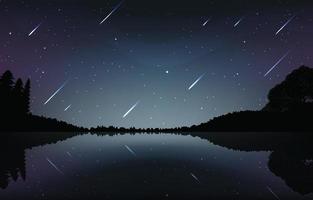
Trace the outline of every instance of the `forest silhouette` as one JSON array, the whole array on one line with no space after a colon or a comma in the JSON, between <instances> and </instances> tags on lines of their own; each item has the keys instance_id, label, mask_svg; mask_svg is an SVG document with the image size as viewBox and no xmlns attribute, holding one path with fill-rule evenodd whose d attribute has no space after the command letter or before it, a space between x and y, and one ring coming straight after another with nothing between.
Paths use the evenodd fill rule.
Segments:
<instances>
[{"instance_id":1,"label":"forest silhouette","mask_svg":"<svg viewBox=\"0 0 313 200\"><path fill-rule=\"evenodd\" d=\"M29 78L24 85L21 78L19 78L15 81L12 73L8 70L1 75L0 80L0 119L1 123L0 127L0 131L82 131L86 129L69 124L68 123L45 117L32 115L30 111L30 101L31 83Z\"/></svg>"},{"instance_id":2,"label":"forest silhouette","mask_svg":"<svg viewBox=\"0 0 313 200\"><path fill-rule=\"evenodd\" d=\"M197 125L172 128L138 128L132 127L128 128L109 126L110 127L100 126L89 129L75 126L55 119L32 115L30 111L30 98L31 86L29 78L24 85L19 77L15 82L11 71L4 72L0 79L0 108L1 112L0 117L1 122L0 131L80 131L103 132L179 132L218 131L313 131L313 118L309 117L313 110L313 69L305 66L302 66L288 74L286 79L271 89L268 94L268 102L264 108L259 111L245 111L229 113L212 119L207 122Z\"/></svg>"}]
</instances>

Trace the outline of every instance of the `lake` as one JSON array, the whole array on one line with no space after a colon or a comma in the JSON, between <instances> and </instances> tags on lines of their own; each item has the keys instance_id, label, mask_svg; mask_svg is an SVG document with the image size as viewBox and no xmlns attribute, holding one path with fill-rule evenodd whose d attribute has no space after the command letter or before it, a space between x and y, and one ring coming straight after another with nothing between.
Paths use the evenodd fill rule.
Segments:
<instances>
[{"instance_id":1,"label":"lake","mask_svg":"<svg viewBox=\"0 0 313 200\"><path fill-rule=\"evenodd\" d=\"M313 199L313 155L309 136L300 137L287 133L211 133L175 134L166 133L156 134L137 133L133 134L112 134L101 133L97 134L53 133L13 133L2 136L1 144L0 191L0 199L136 199Z\"/></svg>"}]
</instances>

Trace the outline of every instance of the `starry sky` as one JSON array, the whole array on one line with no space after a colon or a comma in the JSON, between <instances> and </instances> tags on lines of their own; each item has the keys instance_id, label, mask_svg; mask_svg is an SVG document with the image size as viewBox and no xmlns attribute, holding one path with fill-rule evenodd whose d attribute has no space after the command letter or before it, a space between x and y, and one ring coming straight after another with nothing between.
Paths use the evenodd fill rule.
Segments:
<instances>
[{"instance_id":1,"label":"starry sky","mask_svg":"<svg viewBox=\"0 0 313 200\"><path fill-rule=\"evenodd\" d=\"M77 125L88 127L100 125L106 126L165 127L187 126L207 121L212 118L232 111L261 109L267 102L267 93L271 87L283 80L286 75L301 65L313 66L312 54L313 50L313 5L310 1L264 0L205 0L182 1L174 0L151 0L147 1L125 0L83 0L0 0L0 72L10 69L16 77L30 78L32 83L31 110L33 114L56 118Z\"/></svg>"}]
</instances>

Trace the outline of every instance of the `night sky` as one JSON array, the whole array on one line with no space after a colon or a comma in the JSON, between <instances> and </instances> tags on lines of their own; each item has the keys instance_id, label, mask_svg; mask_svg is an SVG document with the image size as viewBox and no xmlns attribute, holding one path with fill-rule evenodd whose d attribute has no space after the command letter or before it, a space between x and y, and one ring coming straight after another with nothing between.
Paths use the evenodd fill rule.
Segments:
<instances>
[{"instance_id":1,"label":"night sky","mask_svg":"<svg viewBox=\"0 0 313 200\"><path fill-rule=\"evenodd\" d=\"M143 1L127 0L76 1L72 0L26 0L22 1L8 0L0 0L0 72L10 69L16 77L30 78L32 82L31 110L33 114L56 118L73 124L87 127L101 125L107 126L166 127L187 126L207 121L213 117L233 111L261 109L266 103L269 89L284 79L287 74L301 65L313 66L312 54L313 50L313 4L308 1L293 1L275 0L271 1L227 0L206 1L150 0Z\"/></svg>"}]
</instances>

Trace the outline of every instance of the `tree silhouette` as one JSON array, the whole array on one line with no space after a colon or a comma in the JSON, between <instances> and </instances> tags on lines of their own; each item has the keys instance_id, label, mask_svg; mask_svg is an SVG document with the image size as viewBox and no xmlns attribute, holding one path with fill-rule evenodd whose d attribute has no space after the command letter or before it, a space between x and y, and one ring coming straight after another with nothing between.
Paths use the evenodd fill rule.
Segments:
<instances>
[{"instance_id":1,"label":"tree silhouette","mask_svg":"<svg viewBox=\"0 0 313 200\"><path fill-rule=\"evenodd\" d=\"M263 110L268 111L277 111L281 112L288 111L293 111L307 109L312 107L313 97L313 69L305 66L301 66L301 67L295 70L287 76L285 80L271 89L268 95L269 102Z\"/></svg>"},{"instance_id":2,"label":"tree silhouette","mask_svg":"<svg viewBox=\"0 0 313 200\"><path fill-rule=\"evenodd\" d=\"M8 71L5 71L1 77L0 82L1 89L7 89L9 91L11 90L14 83L13 78L14 80L13 75L11 72L12 71L6 70Z\"/></svg>"},{"instance_id":3,"label":"tree silhouette","mask_svg":"<svg viewBox=\"0 0 313 200\"><path fill-rule=\"evenodd\" d=\"M53 119L32 115L30 112L30 95L31 87L29 78L26 82L24 87L22 79L18 78L15 83L12 73L10 71L6 71L0 78L0 132L3 131L78 131L87 130L82 128L60 121Z\"/></svg>"},{"instance_id":4,"label":"tree silhouette","mask_svg":"<svg viewBox=\"0 0 313 200\"><path fill-rule=\"evenodd\" d=\"M12 111L10 114L16 117L20 117L24 114L22 109L23 101L23 92L24 88L23 87L23 83L21 79L19 77L16 82L12 90L12 95L11 104L13 104L12 109L11 107Z\"/></svg>"},{"instance_id":5,"label":"tree silhouette","mask_svg":"<svg viewBox=\"0 0 313 200\"><path fill-rule=\"evenodd\" d=\"M23 95L24 101L23 100L23 105L22 109L24 113L28 114L30 111L30 79L27 79L24 89Z\"/></svg>"},{"instance_id":6,"label":"tree silhouette","mask_svg":"<svg viewBox=\"0 0 313 200\"><path fill-rule=\"evenodd\" d=\"M13 79L13 75L9 70L4 72L0 79L0 108L2 115L1 113L0 119L2 120L7 118L11 116L6 116L9 112L10 107L10 103L12 99L12 91L14 82Z\"/></svg>"}]
</instances>

